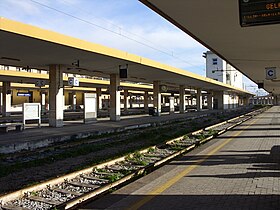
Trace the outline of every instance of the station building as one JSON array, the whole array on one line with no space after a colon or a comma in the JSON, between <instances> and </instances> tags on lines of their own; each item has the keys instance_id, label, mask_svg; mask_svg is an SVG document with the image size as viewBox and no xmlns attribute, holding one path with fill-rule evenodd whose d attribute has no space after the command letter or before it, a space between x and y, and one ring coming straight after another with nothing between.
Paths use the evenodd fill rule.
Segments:
<instances>
[{"instance_id":1,"label":"station building","mask_svg":"<svg viewBox=\"0 0 280 210\"><path fill-rule=\"evenodd\" d=\"M208 77L217 81L242 89L244 89L242 74L227 62L211 51L208 51L203 54L203 56L206 60L206 77ZM223 100L227 103L224 103L224 109L233 108L238 107L238 97L236 94L232 94L228 92L224 92ZM214 105L218 103L214 101Z\"/></svg>"}]
</instances>

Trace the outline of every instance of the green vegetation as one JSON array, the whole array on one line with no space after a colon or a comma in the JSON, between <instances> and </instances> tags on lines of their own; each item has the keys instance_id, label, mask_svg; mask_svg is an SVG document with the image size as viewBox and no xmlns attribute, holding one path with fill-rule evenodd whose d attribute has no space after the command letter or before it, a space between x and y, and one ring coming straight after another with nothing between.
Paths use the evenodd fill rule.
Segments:
<instances>
[{"instance_id":1,"label":"green vegetation","mask_svg":"<svg viewBox=\"0 0 280 210\"><path fill-rule=\"evenodd\" d=\"M155 148L152 148L152 147L148 149L148 153L152 153L155 152Z\"/></svg>"},{"instance_id":2,"label":"green vegetation","mask_svg":"<svg viewBox=\"0 0 280 210\"><path fill-rule=\"evenodd\" d=\"M32 191L31 194L33 196L38 196L38 192Z\"/></svg>"},{"instance_id":3,"label":"green vegetation","mask_svg":"<svg viewBox=\"0 0 280 210\"><path fill-rule=\"evenodd\" d=\"M204 131L193 136L196 138L200 140L206 139L207 138L211 136L214 136L219 132L212 129L207 130L209 131Z\"/></svg>"},{"instance_id":4,"label":"green vegetation","mask_svg":"<svg viewBox=\"0 0 280 210\"><path fill-rule=\"evenodd\" d=\"M110 181L110 182L114 182L122 178L123 176L123 174L121 173L114 173L109 175L108 175L104 177L106 179Z\"/></svg>"},{"instance_id":5,"label":"green vegetation","mask_svg":"<svg viewBox=\"0 0 280 210\"><path fill-rule=\"evenodd\" d=\"M144 158L143 154L138 153L140 152L136 152L131 155L128 155L125 159L130 162L132 162L137 165L145 166L149 164L148 162L143 159Z\"/></svg>"},{"instance_id":6,"label":"green vegetation","mask_svg":"<svg viewBox=\"0 0 280 210\"><path fill-rule=\"evenodd\" d=\"M211 129L210 129L206 132L208 132L208 136L213 136L211 135L216 136L218 132L218 131Z\"/></svg>"},{"instance_id":7,"label":"green vegetation","mask_svg":"<svg viewBox=\"0 0 280 210\"><path fill-rule=\"evenodd\" d=\"M179 145L173 144L172 144L170 148L173 150L179 151L184 149L185 148Z\"/></svg>"}]
</instances>

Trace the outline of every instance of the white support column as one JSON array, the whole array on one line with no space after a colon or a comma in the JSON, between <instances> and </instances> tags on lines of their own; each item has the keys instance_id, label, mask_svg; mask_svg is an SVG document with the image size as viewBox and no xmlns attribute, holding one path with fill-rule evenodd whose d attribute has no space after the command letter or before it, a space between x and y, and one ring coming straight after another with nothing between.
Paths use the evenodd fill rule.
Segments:
<instances>
[{"instance_id":1,"label":"white support column","mask_svg":"<svg viewBox=\"0 0 280 210\"><path fill-rule=\"evenodd\" d=\"M71 96L72 96L72 102L71 106L72 104L72 108L75 112L76 111L77 103L77 97L76 92L73 92Z\"/></svg>"},{"instance_id":2,"label":"white support column","mask_svg":"<svg viewBox=\"0 0 280 210\"><path fill-rule=\"evenodd\" d=\"M170 113L170 114L174 114L175 109L174 102L174 97L172 94L169 98Z\"/></svg>"},{"instance_id":3,"label":"white support column","mask_svg":"<svg viewBox=\"0 0 280 210\"><path fill-rule=\"evenodd\" d=\"M165 97L166 96L162 95L162 102L163 106L165 106L166 100L165 101Z\"/></svg>"},{"instance_id":4,"label":"white support column","mask_svg":"<svg viewBox=\"0 0 280 210\"><path fill-rule=\"evenodd\" d=\"M237 97L237 107L241 107L243 102L242 103L242 98L239 94Z\"/></svg>"},{"instance_id":5,"label":"white support column","mask_svg":"<svg viewBox=\"0 0 280 210\"><path fill-rule=\"evenodd\" d=\"M128 90L124 90L124 111L127 112L128 111L129 97L128 98L129 95Z\"/></svg>"},{"instance_id":6,"label":"white support column","mask_svg":"<svg viewBox=\"0 0 280 210\"><path fill-rule=\"evenodd\" d=\"M156 115L159 116L161 115L161 99L160 86L160 82L158 81L154 81L153 84L153 103L154 107L156 110Z\"/></svg>"},{"instance_id":7,"label":"white support column","mask_svg":"<svg viewBox=\"0 0 280 210\"><path fill-rule=\"evenodd\" d=\"M196 105L197 111L201 111L202 109L202 96L201 89L197 89L196 101Z\"/></svg>"},{"instance_id":8,"label":"white support column","mask_svg":"<svg viewBox=\"0 0 280 210\"><path fill-rule=\"evenodd\" d=\"M216 91L218 92L214 92L214 99L215 99L217 103L216 105L217 107L215 108L220 109L224 109L224 95L223 91Z\"/></svg>"},{"instance_id":9,"label":"white support column","mask_svg":"<svg viewBox=\"0 0 280 210\"><path fill-rule=\"evenodd\" d=\"M234 109L236 108L236 95L233 93L231 96L232 105L231 108Z\"/></svg>"},{"instance_id":10,"label":"white support column","mask_svg":"<svg viewBox=\"0 0 280 210\"><path fill-rule=\"evenodd\" d=\"M100 88L96 88L96 95L97 99L96 97L97 107L97 114L102 108L102 89Z\"/></svg>"},{"instance_id":11,"label":"white support column","mask_svg":"<svg viewBox=\"0 0 280 210\"><path fill-rule=\"evenodd\" d=\"M10 113L11 109L12 102L11 99L11 83L9 82L3 82L2 85L3 83L2 94L3 99L2 110L2 116L10 116L11 112Z\"/></svg>"},{"instance_id":12,"label":"white support column","mask_svg":"<svg viewBox=\"0 0 280 210\"><path fill-rule=\"evenodd\" d=\"M149 96L148 91L145 91L144 96L144 107L145 113L148 113L149 108L148 104L149 106Z\"/></svg>"},{"instance_id":13,"label":"white support column","mask_svg":"<svg viewBox=\"0 0 280 210\"><path fill-rule=\"evenodd\" d=\"M246 96L244 99L244 102L245 106L249 106L250 100L250 96Z\"/></svg>"},{"instance_id":14,"label":"white support column","mask_svg":"<svg viewBox=\"0 0 280 210\"><path fill-rule=\"evenodd\" d=\"M178 104L178 99L175 95L174 97L174 102L177 106Z\"/></svg>"},{"instance_id":15,"label":"white support column","mask_svg":"<svg viewBox=\"0 0 280 210\"><path fill-rule=\"evenodd\" d=\"M211 91L209 91L207 95L207 106L208 110L213 110L213 92Z\"/></svg>"},{"instance_id":16,"label":"white support column","mask_svg":"<svg viewBox=\"0 0 280 210\"><path fill-rule=\"evenodd\" d=\"M49 126L54 127L63 127L63 110L64 106L63 87L63 77L62 73L63 73L61 65L50 65L49 72L49 107L50 105L49 112Z\"/></svg>"},{"instance_id":17,"label":"white support column","mask_svg":"<svg viewBox=\"0 0 280 210\"><path fill-rule=\"evenodd\" d=\"M2 113L3 99L3 95L2 90L1 88L0 95L0 112Z\"/></svg>"},{"instance_id":18,"label":"white support column","mask_svg":"<svg viewBox=\"0 0 280 210\"><path fill-rule=\"evenodd\" d=\"M120 103L120 92L118 89L118 88L120 85L120 80L119 75L115 74L111 74L110 77L110 120L113 121L120 121L121 108Z\"/></svg>"},{"instance_id":19,"label":"white support column","mask_svg":"<svg viewBox=\"0 0 280 210\"><path fill-rule=\"evenodd\" d=\"M41 110L44 111L46 110L46 93L45 92L41 92Z\"/></svg>"},{"instance_id":20,"label":"white support column","mask_svg":"<svg viewBox=\"0 0 280 210\"><path fill-rule=\"evenodd\" d=\"M185 87L184 85L180 85L179 88L179 109L180 113L185 113Z\"/></svg>"}]
</instances>

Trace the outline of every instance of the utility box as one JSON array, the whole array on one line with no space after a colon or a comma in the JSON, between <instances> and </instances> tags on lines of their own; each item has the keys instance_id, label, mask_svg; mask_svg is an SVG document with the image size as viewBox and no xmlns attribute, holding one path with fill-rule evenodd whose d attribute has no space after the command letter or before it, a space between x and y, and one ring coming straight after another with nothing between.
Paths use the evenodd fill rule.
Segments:
<instances>
[{"instance_id":1,"label":"utility box","mask_svg":"<svg viewBox=\"0 0 280 210\"><path fill-rule=\"evenodd\" d=\"M41 127L41 104L39 103L23 103L23 129L25 129L26 121L29 120L37 120L38 124L38 127Z\"/></svg>"},{"instance_id":2,"label":"utility box","mask_svg":"<svg viewBox=\"0 0 280 210\"><path fill-rule=\"evenodd\" d=\"M97 120L97 101L96 94L94 93L84 93L84 123L89 123L96 122Z\"/></svg>"}]
</instances>

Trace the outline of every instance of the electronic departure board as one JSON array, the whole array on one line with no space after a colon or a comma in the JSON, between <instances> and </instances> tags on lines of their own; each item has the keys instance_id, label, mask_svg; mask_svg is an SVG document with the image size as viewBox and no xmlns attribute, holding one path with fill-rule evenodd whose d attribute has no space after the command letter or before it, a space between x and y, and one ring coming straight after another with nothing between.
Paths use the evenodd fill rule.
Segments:
<instances>
[{"instance_id":1,"label":"electronic departure board","mask_svg":"<svg viewBox=\"0 0 280 210\"><path fill-rule=\"evenodd\" d=\"M240 25L243 27L260 25L280 23L280 0L239 0Z\"/></svg>"}]
</instances>

